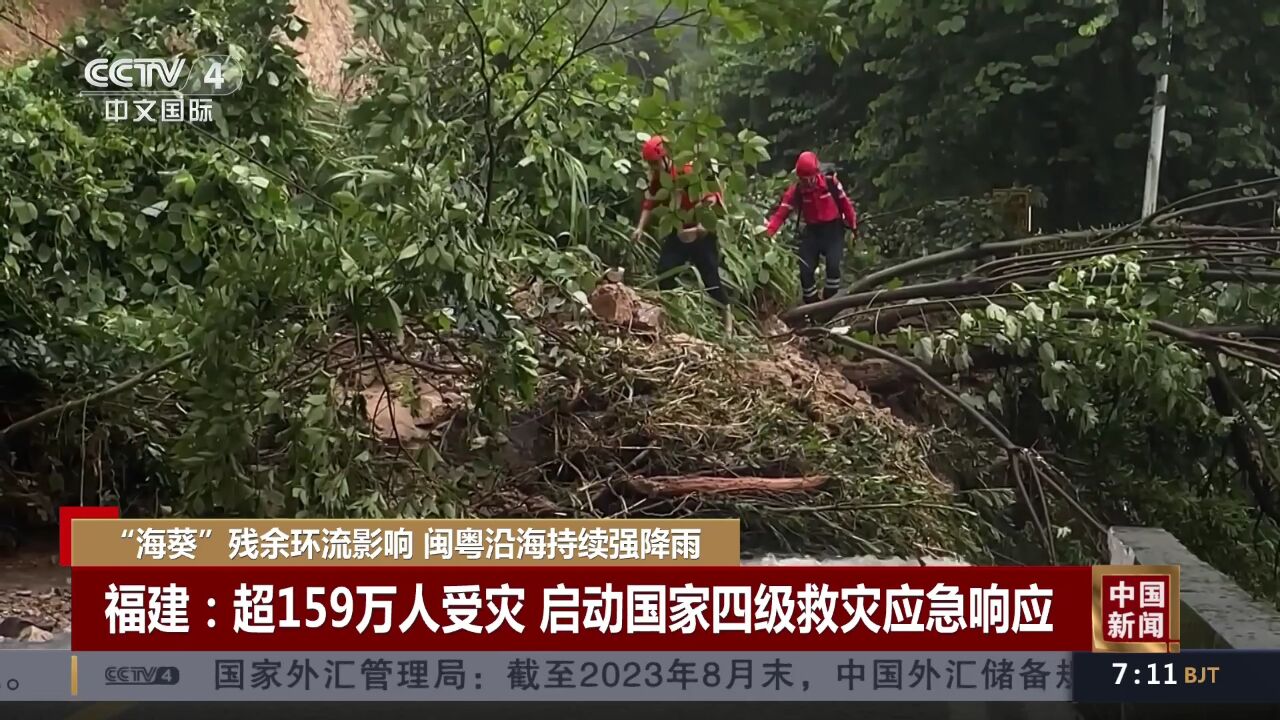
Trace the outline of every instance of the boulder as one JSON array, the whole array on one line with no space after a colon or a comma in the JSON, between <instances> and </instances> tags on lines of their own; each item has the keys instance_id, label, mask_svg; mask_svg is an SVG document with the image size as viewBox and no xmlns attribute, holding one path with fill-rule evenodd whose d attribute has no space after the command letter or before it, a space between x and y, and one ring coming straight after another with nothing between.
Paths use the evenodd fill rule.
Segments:
<instances>
[{"instance_id":1,"label":"boulder","mask_svg":"<svg viewBox=\"0 0 1280 720\"><path fill-rule=\"evenodd\" d=\"M52 639L54 634L35 625L28 625L19 632L16 639L20 642L39 643L45 643Z\"/></svg>"},{"instance_id":2,"label":"boulder","mask_svg":"<svg viewBox=\"0 0 1280 720\"><path fill-rule=\"evenodd\" d=\"M662 320L662 312L660 307L644 301L634 289L620 282L606 282L599 285L591 294L588 299L593 312L600 321L613 325L644 331L658 330Z\"/></svg>"}]
</instances>

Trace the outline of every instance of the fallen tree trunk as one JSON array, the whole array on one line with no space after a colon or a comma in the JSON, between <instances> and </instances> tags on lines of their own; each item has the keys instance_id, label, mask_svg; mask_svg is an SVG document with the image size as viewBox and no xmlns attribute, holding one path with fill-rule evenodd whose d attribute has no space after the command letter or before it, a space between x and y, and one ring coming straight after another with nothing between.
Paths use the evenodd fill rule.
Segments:
<instances>
[{"instance_id":1,"label":"fallen tree trunk","mask_svg":"<svg viewBox=\"0 0 1280 720\"><path fill-rule=\"evenodd\" d=\"M899 287L891 290L876 290L836 296L832 298L798 306L780 315L782 322L793 323L807 316L818 316L864 305L926 298L951 297L1005 293L1015 284L1025 288L1042 287L1057 279L1057 272L1045 274L1013 275L995 279L983 278L946 280ZM1219 281L1238 282L1249 281L1265 284L1280 284L1280 272L1267 268L1233 270L1208 269L1199 273L1200 279L1212 282ZM1145 282L1162 281L1179 274L1166 268L1149 268L1142 274ZM1106 285L1112 278L1104 276L1089 279L1088 284Z\"/></svg>"},{"instance_id":2,"label":"fallen tree trunk","mask_svg":"<svg viewBox=\"0 0 1280 720\"><path fill-rule=\"evenodd\" d=\"M1270 235L1271 229L1251 229L1228 226L1168 223L1173 218L1223 204L1230 205L1257 201L1268 196L1252 195L1195 206L1186 206L1189 201L1225 192L1236 191L1276 183L1279 179L1272 177L1211 190L1188 197L1165 206L1149 216L1119 227L1063 232L1014 239L973 244L911 259L871 273L855 282L842 293L856 293L872 289L896 277L904 277L944 265L987 257L1001 258L1018 254L1023 250L1050 242L1072 242L1093 240L1104 245L1121 235L1145 229L1149 233L1166 233L1176 235L1214 234L1224 232L1236 237Z\"/></svg>"},{"instance_id":3,"label":"fallen tree trunk","mask_svg":"<svg viewBox=\"0 0 1280 720\"><path fill-rule=\"evenodd\" d=\"M843 364L839 368L844 377L866 392L876 394L887 394L918 384L918 378L914 373L886 360L874 358ZM1029 364L1033 358L1013 356L984 349L974 349L971 365L963 370L958 370L941 362L924 368L932 376L938 378L949 378L955 375L971 375L1001 368Z\"/></svg>"},{"instance_id":4,"label":"fallen tree trunk","mask_svg":"<svg viewBox=\"0 0 1280 720\"><path fill-rule=\"evenodd\" d=\"M771 492L776 493L799 492L817 489L827 482L828 478L824 476L809 476L776 478L768 477L678 476L629 477L625 483L633 489L649 497L676 497L696 493L724 494L746 492Z\"/></svg>"},{"instance_id":5,"label":"fallen tree trunk","mask_svg":"<svg viewBox=\"0 0 1280 720\"><path fill-rule=\"evenodd\" d=\"M1016 297L964 297L959 298L920 302L854 312L836 319L846 322L850 332L868 332L874 334L886 334L911 321L958 313L968 310L979 310L991 305L997 305L1015 310L1027 306L1028 299ZM1259 338L1280 337L1280 326L1263 324L1237 325L1208 325L1185 328L1201 336L1220 337ZM1108 315L1105 311L1073 309L1065 312L1066 316L1073 316L1083 319L1105 319ZM1152 325L1162 332L1171 325L1157 321Z\"/></svg>"}]
</instances>

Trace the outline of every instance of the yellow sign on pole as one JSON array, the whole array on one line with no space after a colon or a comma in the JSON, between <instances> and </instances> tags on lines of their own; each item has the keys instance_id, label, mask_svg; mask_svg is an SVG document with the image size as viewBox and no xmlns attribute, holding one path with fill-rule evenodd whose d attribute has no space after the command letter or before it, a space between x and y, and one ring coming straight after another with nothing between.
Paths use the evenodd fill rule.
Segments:
<instances>
[{"instance_id":1,"label":"yellow sign on pole","mask_svg":"<svg viewBox=\"0 0 1280 720\"><path fill-rule=\"evenodd\" d=\"M993 190L993 199L999 208L1007 226L1011 231L1017 234L1030 234L1032 230L1031 203L1031 191L1027 189L1015 188L1007 188Z\"/></svg>"}]
</instances>

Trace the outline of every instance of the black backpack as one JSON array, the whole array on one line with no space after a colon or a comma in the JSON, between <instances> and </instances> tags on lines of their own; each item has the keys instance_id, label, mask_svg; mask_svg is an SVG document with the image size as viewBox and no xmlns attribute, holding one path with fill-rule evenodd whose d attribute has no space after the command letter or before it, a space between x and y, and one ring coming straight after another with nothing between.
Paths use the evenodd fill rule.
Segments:
<instances>
[{"instance_id":1,"label":"black backpack","mask_svg":"<svg viewBox=\"0 0 1280 720\"><path fill-rule=\"evenodd\" d=\"M841 184L837 180L836 174L833 170L829 172L824 171L822 175L834 199L838 202L842 198L846 196ZM794 231L796 240L799 241L801 234L801 218L803 214L800 207L795 207ZM800 192L797 185L797 194Z\"/></svg>"}]
</instances>

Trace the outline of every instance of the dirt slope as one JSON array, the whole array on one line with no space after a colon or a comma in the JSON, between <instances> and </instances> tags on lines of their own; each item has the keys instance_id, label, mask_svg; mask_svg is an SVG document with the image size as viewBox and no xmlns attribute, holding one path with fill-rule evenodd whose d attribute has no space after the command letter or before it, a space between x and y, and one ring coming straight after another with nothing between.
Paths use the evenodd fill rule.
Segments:
<instances>
[{"instance_id":1,"label":"dirt slope","mask_svg":"<svg viewBox=\"0 0 1280 720\"><path fill-rule=\"evenodd\" d=\"M343 71L343 60L351 51L353 44L353 22L351 10L347 0L295 0L295 11L298 17L309 24L307 37L296 46L301 55L301 61L314 88L329 95L343 97L347 96L345 85L346 78Z\"/></svg>"},{"instance_id":2,"label":"dirt slope","mask_svg":"<svg viewBox=\"0 0 1280 720\"><path fill-rule=\"evenodd\" d=\"M303 65L316 89L331 96L344 96L343 60L353 46L352 15L347 0L295 0L295 13L309 25L308 36L297 45ZM0 6L19 23L44 40L55 41L80 18L106 5L117 4L100 0L16 0L12 3L0 1ZM4 20L0 20L0 63L8 63L41 51L46 47L29 33Z\"/></svg>"},{"instance_id":3,"label":"dirt slope","mask_svg":"<svg viewBox=\"0 0 1280 720\"><path fill-rule=\"evenodd\" d=\"M37 35L47 40L54 40L76 20L100 6L99 0L17 0L12 3L0 3L0 9ZM0 62L7 62L41 51L43 46L36 38L9 22L0 19Z\"/></svg>"}]
</instances>

